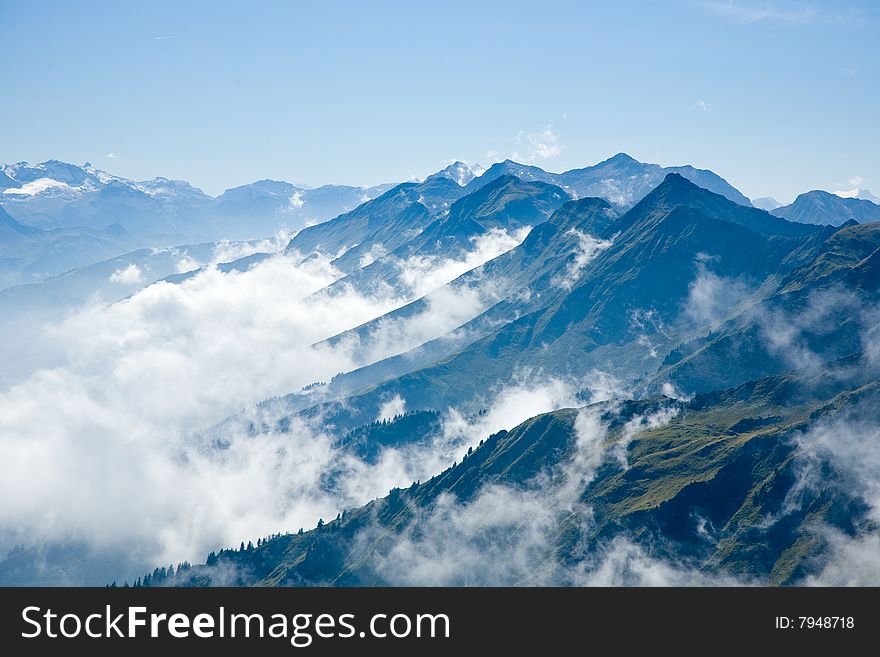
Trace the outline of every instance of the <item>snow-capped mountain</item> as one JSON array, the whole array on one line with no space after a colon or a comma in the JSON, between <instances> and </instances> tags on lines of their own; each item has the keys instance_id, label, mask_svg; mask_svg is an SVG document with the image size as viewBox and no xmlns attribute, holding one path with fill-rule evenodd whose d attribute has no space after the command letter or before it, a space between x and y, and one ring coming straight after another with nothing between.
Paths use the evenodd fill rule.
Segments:
<instances>
[{"instance_id":1,"label":"snow-capped mountain","mask_svg":"<svg viewBox=\"0 0 880 657\"><path fill-rule=\"evenodd\" d=\"M752 199L751 200L752 206L769 212L783 206L782 203L772 197L761 197Z\"/></svg>"},{"instance_id":2,"label":"snow-capped mountain","mask_svg":"<svg viewBox=\"0 0 880 657\"><path fill-rule=\"evenodd\" d=\"M0 203L18 222L43 229L86 227L98 230L117 222L133 235L167 235L171 242L202 240L257 238L272 234L281 227L296 230L305 225L325 221L380 195L393 186L389 184L370 187L327 185L316 188L281 181L263 180L231 189L214 198L187 182L160 177L143 181L134 181L94 168L89 162L79 166L55 160L36 164L22 162L0 166Z\"/></svg>"},{"instance_id":3,"label":"snow-capped mountain","mask_svg":"<svg viewBox=\"0 0 880 657\"><path fill-rule=\"evenodd\" d=\"M42 163L32 165L26 162L20 162L10 165L0 164L0 188L6 193L18 193L27 195L37 193L35 188L41 186L54 187L64 187L73 189L86 188L94 189L108 182L116 177L93 168L88 162L81 167L56 160L49 160ZM14 189L21 190L18 192L6 192ZM41 181L47 181L39 185L33 185ZM30 190L26 189L28 185L32 186Z\"/></svg>"},{"instance_id":4,"label":"snow-capped mountain","mask_svg":"<svg viewBox=\"0 0 880 657\"><path fill-rule=\"evenodd\" d=\"M512 175L528 181L539 181L557 185L576 198L593 197L603 198L618 208L629 208L643 198L670 173L677 173L699 186L724 196L741 205L752 206L747 198L724 179L713 172L688 165L668 167L641 162L624 153L619 153L594 165L557 173L548 172L538 167L507 160L494 164L482 175L469 183L470 189L480 186L499 176Z\"/></svg>"},{"instance_id":5,"label":"snow-capped mountain","mask_svg":"<svg viewBox=\"0 0 880 657\"><path fill-rule=\"evenodd\" d=\"M457 183L461 186L467 186L473 179L482 175L486 171L479 163L467 163L460 161L456 161L443 169L427 177L426 180L441 177L449 178Z\"/></svg>"},{"instance_id":6,"label":"snow-capped mountain","mask_svg":"<svg viewBox=\"0 0 880 657\"><path fill-rule=\"evenodd\" d=\"M842 198L852 198L871 201L876 204L880 204L880 197L878 197L866 189L861 188L858 188L847 191L835 191L834 194Z\"/></svg>"},{"instance_id":7,"label":"snow-capped mountain","mask_svg":"<svg viewBox=\"0 0 880 657\"><path fill-rule=\"evenodd\" d=\"M0 203L16 221L45 230L80 227L98 230L117 223L134 236L166 236L171 243L227 239L252 239L272 234L281 227L293 230L332 219L386 193L394 184L365 187L341 185L325 185L314 188L278 180L261 180L231 189L214 198L185 181L161 177L138 182L105 172L87 163L79 166L54 159L36 165L23 162L0 166ZM457 161L424 179L427 184L447 178L469 193L501 176L512 175L525 181L540 181L560 186L574 197L603 197L615 206L626 208L638 201L671 172L677 172L701 186L721 194L745 206L749 200L717 174L689 166L667 167L640 162L622 153L597 164L556 174L534 166L506 160L484 170L480 165Z\"/></svg>"}]
</instances>

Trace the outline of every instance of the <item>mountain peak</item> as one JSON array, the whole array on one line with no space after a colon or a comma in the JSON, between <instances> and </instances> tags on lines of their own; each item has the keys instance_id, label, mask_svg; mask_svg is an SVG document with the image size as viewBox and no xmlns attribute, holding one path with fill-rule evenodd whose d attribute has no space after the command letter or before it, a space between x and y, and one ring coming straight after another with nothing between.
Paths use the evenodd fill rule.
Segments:
<instances>
[{"instance_id":1,"label":"mountain peak","mask_svg":"<svg viewBox=\"0 0 880 657\"><path fill-rule=\"evenodd\" d=\"M525 165L522 165L510 159L506 159L499 162L494 162L489 168L486 172L508 171L516 167L525 167Z\"/></svg>"},{"instance_id":2,"label":"mountain peak","mask_svg":"<svg viewBox=\"0 0 880 657\"><path fill-rule=\"evenodd\" d=\"M601 235L613 222L617 215L612 206L604 199L593 197L586 197L565 202L548 218L548 223L559 227L568 226L578 227L586 232L595 236Z\"/></svg>"},{"instance_id":3,"label":"mountain peak","mask_svg":"<svg viewBox=\"0 0 880 657\"><path fill-rule=\"evenodd\" d=\"M769 212L782 206L782 203L772 197L759 197L752 200L752 205L755 207Z\"/></svg>"},{"instance_id":4,"label":"mountain peak","mask_svg":"<svg viewBox=\"0 0 880 657\"><path fill-rule=\"evenodd\" d=\"M679 173L669 172L659 185L641 200L632 210L622 217L620 227L624 229L634 226L640 226L639 230L650 229L658 220L679 208L688 209L707 216L740 225L765 236L802 237L814 233L818 227L794 223L761 210L739 204L722 195L700 186Z\"/></svg>"},{"instance_id":5,"label":"mountain peak","mask_svg":"<svg viewBox=\"0 0 880 657\"><path fill-rule=\"evenodd\" d=\"M518 176L513 173L501 173L481 187L479 191L484 190L488 193L501 188L510 187L523 187L527 189L531 186L534 187L535 183L544 183L540 180L528 179ZM552 183L547 183L547 186L553 186Z\"/></svg>"},{"instance_id":6,"label":"mountain peak","mask_svg":"<svg viewBox=\"0 0 880 657\"><path fill-rule=\"evenodd\" d=\"M605 167L628 167L634 165L638 165L643 164L626 153L620 152L588 168L591 169L597 169Z\"/></svg>"},{"instance_id":7,"label":"mountain peak","mask_svg":"<svg viewBox=\"0 0 880 657\"><path fill-rule=\"evenodd\" d=\"M661 183L642 199L641 203L648 201L661 203L666 206L671 205L688 204L691 199L698 198L704 195L717 196L714 193L697 185L679 173L671 172L666 174Z\"/></svg>"},{"instance_id":8,"label":"mountain peak","mask_svg":"<svg viewBox=\"0 0 880 657\"><path fill-rule=\"evenodd\" d=\"M475 178L483 174L485 170L477 163L471 164L461 161L455 161L443 169L427 177L425 181L438 178L447 178L452 180L460 186L465 186Z\"/></svg>"},{"instance_id":9,"label":"mountain peak","mask_svg":"<svg viewBox=\"0 0 880 657\"><path fill-rule=\"evenodd\" d=\"M812 190L801 194L790 205L781 207L771 212L775 215L793 221L801 223L839 226L851 218L859 223L868 223L880 220L880 205L865 199L841 196L824 190Z\"/></svg>"},{"instance_id":10,"label":"mountain peak","mask_svg":"<svg viewBox=\"0 0 880 657\"><path fill-rule=\"evenodd\" d=\"M658 189L662 187L666 187L674 189L702 189L682 175L676 172L672 172L667 174Z\"/></svg>"},{"instance_id":11,"label":"mountain peak","mask_svg":"<svg viewBox=\"0 0 880 657\"><path fill-rule=\"evenodd\" d=\"M504 161L494 163L476 179L471 181L468 185L473 186L481 185L489 182L502 175L513 175L525 181L533 181L554 182L558 176L551 174L536 166L519 163L509 159L502 160Z\"/></svg>"},{"instance_id":12,"label":"mountain peak","mask_svg":"<svg viewBox=\"0 0 880 657\"><path fill-rule=\"evenodd\" d=\"M620 152L605 161L607 162L628 163L638 163L637 160L626 153Z\"/></svg>"},{"instance_id":13,"label":"mountain peak","mask_svg":"<svg viewBox=\"0 0 880 657\"><path fill-rule=\"evenodd\" d=\"M837 197L864 200L870 201L876 204L880 205L880 197L878 197L872 193L868 189L860 188L849 190L840 190L833 192Z\"/></svg>"}]
</instances>

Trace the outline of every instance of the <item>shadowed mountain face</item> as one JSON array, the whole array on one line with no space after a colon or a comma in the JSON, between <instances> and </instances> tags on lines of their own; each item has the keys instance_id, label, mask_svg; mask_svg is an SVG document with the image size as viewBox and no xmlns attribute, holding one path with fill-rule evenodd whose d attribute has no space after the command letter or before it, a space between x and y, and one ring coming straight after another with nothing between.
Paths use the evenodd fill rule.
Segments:
<instances>
[{"instance_id":1,"label":"shadowed mountain face","mask_svg":"<svg viewBox=\"0 0 880 657\"><path fill-rule=\"evenodd\" d=\"M813 373L822 370L824 363L860 351L875 322L880 284L880 224L846 226L836 231L816 248L807 249L798 254L799 266L778 281L773 292L743 309L705 335L674 349L667 355L654 383L655 390L661 381L671 381L684 390L703 392L716 388L719 376L730 385L795 369Z\"/></svg>"},{"instance_id":2,"label":"shadowed mountain face","mask_svg":"<svg viewBox=\"0 0 880 657\"><path fill-rule=\"evenodd\" d=\"M407 268L412 265L421 266L432 260L439 267L441 261L467 261L469 255L494 236L512 239L517 233L544 222L567 198L566 193L557 187L539 182L525 182L513 176L502 176L454 202L448 211L432 221L420 232L398 246L382 254L388 246L392 246L408 234L403 225L412 233L423 219L421 202L409 207L372 232L368 241L378 259L367 264L361 255L361 268L342 278L325 291L332 293L351 285L361 293L376 294L379 290L391 288L404 297L414 282ZM347 253L333 264L352 263ZM384 242L376 241L381 234L390 237ZM388 223L401 225L388 229ZM414 207L418 214L413 218Z\"/></svg>"},{"instance_id":3,"label":"shadowed mountain face","mask_svg":"<svg viewBox=\"0 0 880 657\"><path fill-rule=\"evenodd\" d=\"M316 252L337 256L361 243L382 244L392 248L402 243L424 227L424 222L436 212L445 209L465 193L464 188L448 178L442 177L429 180L424 183L403 183L355 209L332 220L303 229L291 241L288 249L306 255ZM377 242L374 233L392 235L396 241ZM415 204L421 205L427 214L406 212ZM388 230L388 225L396 222L398 230ZM354 262L348 266L354 267L358 264ZM415 224L408 223L415 218Z\"/></svg>"},{"instance_id":4,"label":"shadowed mountain face","mask_svg":"<svg viewBox=\"0 0 880 657\"><path fill-rule=\"evenodd\" d=\"M590 258L607 246L608 242L594 240L591 236L605 231L612 225L617 214L608 203L600 199L587 198L565 203L544 222L533 228L521 244L457 278L448 284L387 314L325 341L322 345L335 347L344 342L354 342L364 351L369 351L384 338L389 324L404 324L415 319L436 315L435 307L445 304L447 299L485 291L483 304L460 319L461 326L455 331L444 333L404 353L387 357L356 370L335 376L326 388L310 391L310 395L292 394L283 401L289 408L302 409L322 399L337 399L371 385L383 382L446 359L519 315L528 313L537 305L546 305L556 296L564 295L567 287Z\"/></svg>"},{"instance_id":5,"label":"shadowed mountain face","mask_svg":"<svg viewBox=\"0 0 880 657\"><path fill-rule=\"evenodd\" d=\"M728 313L747 298L745 291L773 285L791 270L808 261L834 229L786 222L760 210L744 207L698 187L674 173L631 210L609 224L602 220L590 228L601 246L579 267L571 268L572 261L560 263L552 276L544 277L526 302L519 301L506 317L495 308L488 311L496 328L442 362L414 371L348 398L335 420L350 428L375 415L381 399L400 394L411 408L437 408L449 404L469 404L483 392L525 368L539 369L545 374L579 378L596 369L613 372L623 381L636 381L658 368L667 353L705 327L687 314L688 301L701 276L724 281L730 278L737 294L718 300L711 313ZM725 372L707 371L705 385L716 388L727 383ZM526 240L517 254L536 247L539 243Z\"/></svg>"},{"instance_id":6,"label":"shadowed mountain face","mask_svg":"<svg viewBox=\"0 0 880 657\"><path fill-rule=\"evenodd\" d=\"M798 196L792 204L770 210L774 215L791 221L809 224L821 224L839 226L848 222L867 223L880 221L880 205L860 198L843 198L835 194L818 190L814 190Z\"/></svg>"},{"instance_id":7,"label":"shadowed mountain face","mask_svg":"<svg viewBox=\"0 0 880 657\"><path fill-rule=\"evenodd\" d=\"M388 253L413 253L431 241L438 242L432 248L434 252L467 248L471 238L494 227L515 229L540 222L566 198L565 193L555 187L541 183L527 183L513 176L495 177L491 179L476 178L466 188L446 176L429 177L424 183L403 183L352 211L327 222L303 229L290 242L289 249L305 255L317 252L335 256L334 265L344 272L353 271Z\"/></svg>"}]
</instances>

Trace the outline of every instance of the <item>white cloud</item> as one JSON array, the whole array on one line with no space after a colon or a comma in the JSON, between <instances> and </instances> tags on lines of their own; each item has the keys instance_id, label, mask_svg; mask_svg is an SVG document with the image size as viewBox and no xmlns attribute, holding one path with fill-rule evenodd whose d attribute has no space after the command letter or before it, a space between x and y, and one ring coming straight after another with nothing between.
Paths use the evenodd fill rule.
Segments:
<instances>
[{"instance_id":1,"label":"white cloud","mask_svg":"<svg viewBox=\"0 0 880 657\"><path fill-rule=\"evenodd\" d=\"M876 400L869 394L862 403L830 419L823 419L795 438L796 446L795 459L797 479L787 495L780 513L767 521L772 523L800 508L811 495L822 494L834 489L863 502L867 507L867 531L849 535L827 525L812 524L810 528L825 546L823 567L820 571L806 578L804 584L827 586L880 586L880 537L870 527L880 522L880 426L877 421Z\"/></svg>"},{"instance_id":2,"label":"white cloud","mask_svg":"<svg viewBox=\"0 0 880 657\"><path fill-rule=\"evenodd\" d=\"M339 277L328 259L276 254L245 270L224 273L211 264L179 284L156 282L117 304L90 306L46 331L51 363L0 394L0 497L9 501L0 508L0 546L68 537L84 540L103 549L120 548L145 565L203 558L208 550L272 532L314 526L316 520L386 493L389 489L435 473L497 427L510 426L536 413L576 402L573 385L555 381L514 383L488 400L491 410L472 422L452 409L444 412L442 433L434 441L415 449L386 450L375 464L365 463L332 447L335 438L320 426L295 420L287 433L273 430L280 416L249 410L221 429L204 430L257 403L359 366L380 351L369 352L346 340L334 348L313 345L398 307L398 298L364 298L350 290L331 298L312 296ZM440 289L429 301L435 309L406 322L378 326L376 340L389 355L445 327L437 319L456 321L455 308L467 315L481 302L479 289ZM213 257L232 257L259 247L274 248L287 243L285 237L261 243L219 245ZM334 490L325 489L326 472L345 472ZM382 411L392 415L406 408L403 397ZM249 427L260 419L270 430L255 437ZM120 269L119 276L133 281L134 268Z\"/></svg>"},{"instance_id":3,"label":"white cloud","mask_svg":"<svg viewBox=\"0 0 880 657\"><path fill-rule=\"evenodd\" d=\"M501 162L507 158L500 151L493 149L486 152L486 160L491 164Z\"/></svg>"},{"instance_id":4,"label":"white cloud","mask_svg":"<svg viewBox=\"0 0 880 657\"><path fill-rule=\"evenodd\" d=\"M662 408L647 415L640 415L627 422L624 426L620 437L610 450L610 454L624 470L629 469L628 453L633 438L642 431L658 428L667 424L678 415L679 411L678 407L671 406Z\"/></svg>"},{"instance_id":5,"label":"white cloud","mask_svg":"<svg viewBox=\"0 0 880 657\"><path fill-rule=\"evenodd\" d=\"M559 141L559 136L553 129L552 125L549 125L539 132L526 135L525 140L528 146L527 157L530 161L534 161L538 159L547 159L560 155L562 148Z\"/></svg>"},{"instance_id":6,"label":"white cloud","mask_svg":"<svg viewBox=\"0 0 880 657\"><path fill-rule=\"evenodd\" d=\"M512 234L497 228L471 240L473 248L456 258L442 258L431 256L420 256L390 260L398 269L398 288L388 284L377 285L370 293L371 297L385 299L391 311L418 299L423 301L415 312L378 318L357 332L351 332L341 336L338 347L350 354L357 366L363 366L393 355L406 352L426 342L445 336L455 340L467 337L464 331L457 330L499 300L506 293L504 283L484 274L482 266L485 262L507 251L523 241L529 230L526 226ZM349 283L334 286L334 292L344 290L350 295L355 294L354 288ZM361 263L372 262L373 257L381 252L380 247L376 253L370 252L362 256ZM466 278L458 278L466 272L470 272Z\"/></svg>"},{"instance_id":7,"label":"white cloud","mask_svg":"<svg viewBox=\"0 0 880 657\"><path fill-rule=\"evenodd\" d=\"M549 486L551 477L539 476L537 481L522 489L498 483L485 485L470 501L461 501L451 494L443 494L427 509L419 514L419 530L417 534L405 533L394 538L391 549L385 554L377 554L375 566L381 576L394 585L419 585L436 586L542 584L553 583L557 575L554 561L546 559L549 536L562 511L571 509L578 495L591 480L600 462L605 429L594 410L584 410L575 421L576 443L571 460L560 466L556 486ZM361 533L360 539L372 544L375 528ZM523 395L515 392L509 402ZM499 428L513 428L512 423Z\"/></svg>"},{"instance_id":8,"label":"white cloud","mask_svg":"<svg viewBox=\"0 0 880 657\"><path fill-rule=\"evenodd\" d=\"M126 285L140 285L144 280L142 272L139 266L134 263L129 263L127 267L119 269L113 272L109 278L110 282Z\"/></svg>"},{"instance_id":9,"label":"white cloud","mask_svg":"<svg viewBox=\"0 0 880 657\"><path fill-rule=\"evenodd\" d=\"M876 10L872 8L838 6L844 3L826 3L825 7L814 4L805 3L800 0L778 0L774 2L742 2L730 0L726 2L705 2L701 5L708 11L727 18L735 22L746 25L762 23L774 23L782 25L795 26L814 24L822 24L859 27L868 24L871 19L868 13Z\"/></svg>"},{"instance_id":10,"label":"white cloud","mask_svg":"<svg viewBox=\"0 0 880 657\"><path fill-rule=\"evenodd\" d=\"M110 159L117 159L117 155L113 152L112 152L105 154L105 158Z\"/></svg>"},{"instance_id":11,"label":"white cloud","mask_svg":"<svg viewBox=\"0 0 880 657\"><path fill-rule=\"evenodd\" d=\"M655 308L637 308L631 310L629 314L629 324L631 329L639 333L636 342L647 349L650 358L655 359L659 356L657 347L648 335L658 335L668 339L669 336L662 320L657 312Z\"/></svg>"},{"instance_id":12,"label":"white cloud","mask_svg":"<svg viewBox=\"0 0 880 657\"><path fill-rule=\"evenodd\" d=\"M499 299L495 282L478 278L468 284L441 287L424 297L424 306L416 313L400 317L394 315L380 318L371 323L366 332L352 333L343 336L340 345L362 366L398 353L403 353L424 343L447 335L451 338L461 337L456 330ZM395 307L401 306L407 301L403 298L395 301Z\"/></svg>"},{"instance_id":13,"label":"white cloud","mask_svg":"<svg viewBox=\"0 0 880 657\"><path fill-rule=\"evenodd\" d=\"M198 260L184 253L177 262L175 266L177 273L183 273L193 271L205 265Z\"/></svg>"},{"instance_id":14,"label":"white cloud","mask_svg":"<svg viewBox=\"0 0 880 657\"><path fill-rule=\"evenodd\" d=\"M551 124L539 131L530 133L520 131L515 137L515 149L508 154L496 149L489 150L486 155L486 159L491 163L495 163L508 159L518 162L531 164L554 158L562 152L563 148L559 137Z\"/></svg>"},{"instance_id":15,"label":"white cloud","mask_svg":"<svg viewBox=\"0 0 880 657\"><path fill-rule=\"evenodd\" d=\"M466 446L474 444L480 439L503 429L510 429L524 421L539 414L563 408L583 405L584 401L578 397L578 393L590 384L595 388L594 396L596 401L609 398L620 391L620 384L606 374L595 372L578 381L554 377L545 377L541 372L521 371L516 374L509 384L485 401L488 412L469 420L452 408L449 412L443 429L448 441L461 443Z\"/></svg>"},{"instance_id":16,"label":"white cloud","mask_svg":"<svg viewBox=\"0 0 880 657\"><path fill-rule=\"evenodd\" d=\"M289 201L288 208L291 210L297 210L302 208L305 204L305 202L302 198L302 194L298 189L290 196Z\"/></svg>"},{"instance_id":17,"label":"white cloud","mask_svg":"<svg viewBox=\"0 0 880 657\"><path fill-rule=\"evenodd\" d=\"M586 266L602 251L611 246L612 241L599 239L575 229L569 229L568 234L577 237L577 244L571 258L567 263L565 274L556 276L551 280L551 284L570 290L580 277Z\"/></svg>"},{"instance_id":18,"label":"white cloud","mask_svg":"<svg viewBox=\"0 0 880 657\"><path fill-rule=\"evenodd\" d=\"M687 395L680 391L673 383L667 381L662 384L661 389L662 394L667 397L679 401L686 402L692 399L693 395Z\"/></svg>"},{"instance_id":19,"label":"white cloud","mask_svg":"<svg viewBox=\"0 0 880 657\"><path fill-rule=\"evenodd\" d=\"M697 99L691 107L691 111L695 110L699 110L707 113L711 111L711 107L708 103L701 99Z\"/></svg>"},{"instance_id":20,"label":"white cloud","mask_svg":"<svg viewBox=\"0 0 880 657\"><path fill-rule=\"evenodd\" d=\"M709 2L702 4L707 10L732 19L738 22L750 24L765 21L793 24L802 24L810 22L817 18L817 12L812 6L806 5L794 6L784 9L777 8L774 4L764 3L758 4L729 1L727 2Z\"/></svg>"},{"instance_id":21,"label":"white cloud","mask_svg":"<svg viewBox=\"0 0 880 657\"><path fill-rule=\"evenodd\" d=\"M387 254L387 251L381 243L374 243L368 251L362 255L359 261L359 267L362 268L366 267Z\"/></svg>"},{"instance_id":22,"label":"white cloud","mask_svg":"<svg viewBox=\"0 0 880 657\"><path fill-rule=\"evenodd\" d=\"M830 557L820 572L807 577L803 583L809 586L844 586L848 587L865 586L880 586L880 536L872 533L854 538L837 531L825 528L823 535Z\"/></svg>"},{"instance_id":23,"label":"white cloud","mask_svg":"<svg viewBox=\"0 0 880 657\"><path fill-rule=\"evenodd\" d=\"M841 287L830 287L811 294L802 307L792 310L777 308L757 308L757 318L765 345L768 352L785 360L788 366L801 372L817 373L825 367L826 356L814 350L811 346L812 338L828 334L837 328L841 317L851 317L863 312L860 301L854 293Z\"/></svg>"},{"instance_id":24,"label":"white cloud","mask_svg":"<svg viewBox=\"0 0 880 657\"><path fill-rule=\"evenodd\" d=\"M692 566L652 557L642 548L626 537L618 536L608 543L600 546L597 550L590 567L584 569L573 583L582 586L630 586L653 587L689 586L742 586L750 582L729 577L715 576L701 572Z\"/></svg>"},{"instance_id":25,"label":"white cloud","mask_svg":"<svg viewBox=\"0 0 880 657\"><path fill-rule=\"evenodd\" d=\"M532 228L527 226L512 232L499 228L494 228L469 240L474 247L457 258L440 257L431 255L412 256L404 260L396 259L395 263L400 271L400 280L410 291L414 298L421 297L453 280L462 274L473 269L521 244Z\"/></svg>"},{"instance_id":26,"label":"white cloud","mask_svg":"<svg viewBox=\"0 0 880 657\"><path fill-rule=\"evenodd\" d=\"M221 240L215 244L211 260L211 264L231 262L257 253L276 254L283 250L289 243L295 233L284 229L279 229L274 236L260 240L240 241Z\"/></svg>"},{"instance_id":27,"label":"white cloud","mask_svg":"<svg viewBox=\"0 0 880 657\"><path fill-rule=\"evenodd\" d=\"M697 326L715 330L733 313L735 309L749 297L751 290L742 280L718 276L706 266L713 259L701 253L696 262L697 275L690 285L685 303L685 317Z\"/></svg>"},{"instance_id":28,"label":"white cloud","mask_svg":"<svg viewBox=\"0 0 880 657\"><path fill-rule=\"evenodd\" d=\"M380 411L377 417L377 420L382 421L392 420L394 418L404 413L407 405L400 395L396 395L381 406Z\"/></svg>"},{"instance_id":29,"label":"white cloud","mask_svg":"<svg viewBox=\"0 0 880 657\"><path fill-rule=\"evenodd\" d=\"M253 439L243 430L233 435L226 449L217 450L197 440L194 433L262 400L351 369L352 356L344 351L314 350L309 345L389 310L388 302L348 296L320 304L305 303L305 297L338 277L326 260L314 259L299 267L291 257L275 256L244 272L223 273L211 266L181 284L155 283L120 303L90 307L48 330L48 347L59 356L47 367L0 394L0 463L4 462L0 495L12 501L0 510L0 542L26 542L68 536L82 537L100 546L129 545L149 562L203 558L208 549L266 533L314 523L317 513L330 513L342 502L319 491L306 495L332 454L329 436L310 428ZM372 496L384 493L394 482L375 471L369 479ZM135 270L127 267L119 276L132 281ZM362 503L366 498L350 499L345 504Z\"/></svg>"},{"instance_id":30,"label":"white cloud","mask_svg":"<svg viewBox=\"0 0 880 657\"><path fill-rule=\"evenodd\" d=\"M382 552L371 551L378 575L393 585L449 586L488 585L675 585L721 583L681 565L651 558L643 549L621 537L583 555L577 564L569 565L553 557L559 524L563 519L577 531L589 533L593 525L592 510L582 504L583 494L595 477L598 468L606 458L608 429L601 417L604 412L616 412L613 405L580 409L574 420L574 441L568 458L551 466L549 471L538 473L532 481L514 486L499 482L486 484L469 500L461 500L450 494L443 493L429 508L417 510L418 532L406 532L393 536L382 534L382 545L389 546ZM359 537L363 545L378 546L377 528L368 528ZM654 421L637 417L633 422L643 428L660 425L662 418Z\"/></svg>"}]
</instances>

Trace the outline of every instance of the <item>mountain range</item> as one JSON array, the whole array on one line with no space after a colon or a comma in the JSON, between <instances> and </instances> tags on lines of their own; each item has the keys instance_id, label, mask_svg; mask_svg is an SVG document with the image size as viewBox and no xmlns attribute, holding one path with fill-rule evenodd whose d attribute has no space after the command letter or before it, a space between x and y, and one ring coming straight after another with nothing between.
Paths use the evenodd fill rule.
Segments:
<instances>
[{"instance_id":1,"label":"mountain range","mask_svg":"<svg viewBox=\"0 0 880 657\"><path fill-rule=\"evenodd\" d=\"M433 352L434 362L400 374L348 386L340 400L303 410L339 432L341 445L371 459L383 449L425 439L437 431L438 414L448 405L479 414L485 393L523 368L540 369L542 375L583 381L580 399L591 400L590 382L597 370L610 371L637 393L540 415L469 446L460 463L306 531L275 536L210 555L205 564L151 573L141 585L205 585L574 584L591 582L599 562L620 550L648 554L708 582L797 584L822 569L835 535L872 536L877 530L870 501L851 485L853 462L804 456L801 449L817 432L832 431L848 440L852 425L877 415L880 381L873 341L880 290L880 224L812 225L792 222L733 202L672 174L625 214L597 198L564 202L518 246L481 267L480 279L496 269L519 277L512 293L487 311L494 319L477 339L453 341L452 354ZM590 258L578 257L578 243L554 264L551 257L575 230L596 240ZM391 396L404 400L408 413L378 424L367 422ZM639 583L634 573L623 573L621 583ZM328 393L320 386L307 392L314 399ZM473 273L450 284L463 286Z\"/></svg>"},{"instance_id":2,"label":"mountain range","mask_svg":"<svg viewBox=\"0 0 880 657\"><path fill-rule=\"evenodd\" d=\"M306 223L323 221L382 193L392 186L360 187L333 185L310 188L280 181L262 180L228 190L214 198L184 181L161 178L138 182L115 176L95 168L89 163L79 166L53 160L35 165L24 162L0 166L0 202L12 216L23 223L43 229L79 227L102 228L112 223L118 223L131 233L139 235L165 235L167 239L193 238L228 239L248 239L272 234L279 226L286 225L295 230Z\"/></svg>"},{"instance_id":3,"label":"mountain range","mask_svg":"<svg viewBox=\"0 0 880 657\"><path fill-rule=\"evenodd\" d=\"M770 211L776 216L803 223L840 225L848 221L855 221L859 223L866 223L880 220L880 205L874 202L860 198L848 198L819 190L815 190L799 195L791 205L776 208Z\"/></svg>"},{"instance_id":4,"label":"mountain range","mask_svg":"<svg viewBox=\"0 0 880 657\"><path fill-rule=\"evenodd\" d=\"M137 183L55 161L0 169L0 232L10 279L38 278L34 263L57 247L73 272L0 291L0 307L9 308L13 333L25 333L98 290L110 304L160 279L171 286L194 278L206 267L243 274L276 257L304 266L325 261L336 277L302 301L317 312L328 299L391 299L390 308L310 346L318 356L346 348L355 365L333 377L267 400L200 432L198 444L222 454L236 431L255 441L313 426L330 437L333 449L358 463L375 464L395 450L448 448L455 457L425 479L347 509L311 530L278 534L210 554L203 564L156 570L137 581L142 585L588 584L621 554L673 565L690 582L796 584L821 575L840 539L870 540L877 532L873 483L847 450L821 442L827 434L873 436L880 386L876 331L880 293L880 205L813 190L768 213L711 171L646 164L620 153L598 164L557 174L507 160L482 171L458 161L424 180L366 189L329 186L313 189L265 180L211 198L187 184L163 179ZM76 545L69 549L20 549L0 563L0 583L96 580L111 569L95 567ZM449 416L478 427L511 384L533 389L549 383L570 389L565 405L509 426L449 442ZM227 231L268 230L313 211L327 220L301 228L275 250L256 241L224 258L214 241ZM139 240L177 239L205 231L210 240L174 249L139 249ZM70 255L76 239L94 244L87 267ZM319 485L331 492L345 475L343 466L322 475ZM640 583L636 573L623 569L621 583ZM103 252L98 247L105 233L118 241Z\"/></svg>"},{"instance_id":5,"label":"mountain range","mask_svg":"<svg viewBox=\"0 0 880 657\"><path fill-rule=\"evenodd\" d=\"M870 201L876 204L880 204L880 197L878 197L868 190L863 188L857 188L852 190L839 190L834 192L835 195L844 198L853 198Z\"/></svg>"}]
</instances>

